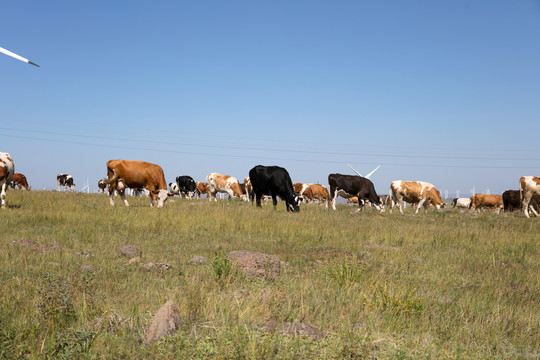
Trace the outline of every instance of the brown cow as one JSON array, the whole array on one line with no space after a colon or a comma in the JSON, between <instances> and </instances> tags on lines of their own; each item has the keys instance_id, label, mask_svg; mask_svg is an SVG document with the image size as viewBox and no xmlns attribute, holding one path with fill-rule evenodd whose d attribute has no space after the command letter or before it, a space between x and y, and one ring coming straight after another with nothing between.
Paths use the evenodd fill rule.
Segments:
<instances>
[{"instance_id":1,"label":"brown cow","mask_svg":"<svg viewBox=\"0 0 540 360\"><path fill-rule=\"evenodd\" d=\"M522 208L527 218L529 218L529 206L534 198L540 204L540 177L529 176L525 176L520 178L519 182L520 188L520 196ZM539 214L533 211L533 214L537 215Z\"/></svg>"},{"instance_id":2,"label":"brown cow","mask_svg":"<svg viewBox=\"0 0 540 360\"><path fill-rule=\"evenodd\" d=\"M391 201L390 210L391 213L393 208L396 204L402 214L403 212L401 208L402 201L403 201L413 204L417 204L416 214L426 201L431 205L433 205L438 209L445 208L445 203L442 201L440 193L432 184L426 182L406 181L398 180L400 181L392 181L390 188Z\"/></svg>"},{"instance_id":3,"label":"brown cow","mask_svg":"<svg viewBox=\"0 0 540 360\"><path fill-rule=\"evenodd\" d=\"M471 209L475 210L479 208L486 208L495 209L498 215L504 207L503 199L501 195L477 194L470 197L471 203Z\"/></svg>"},{"instance_id":4,"label":"brown cow","mask_svg":"<svg viewBox=\"0 0 540 360\"><path fill-rule=\"evenodd\" d=\"M243 194L239 183L237 179L232 176L215 173L210 173L207 177L208 184L209 190L213 197L216 202L217 200L216 194L219 192L228 193L232 198L236 197L241 198Z\"/></svg>"},{"instance_id":5,"label":"brown cow","mask_svg":"<svg viewBox=\"0 0 540 360\"><path fill-rule=\"evenodd\" d=\"M106 181L109 187L108 190L110 198L110 204L114 207L114 190L117 190L126 206L130 206L125 197L125 188L131 188L133 189L144 188L148 190L150 194L150 206L153 207L156 200L158 209L163 207L164 203L170 195L167 190L167 185L163 170L159 165L142 161L126 160L111 160L107 162L107 170L108 180Z\"/></svg>"},{"instance_id":6,"label":"brown cow","mask_svg":"<svg viewBox=\"0 0 540 360\"><path fill-rule=\"evenodd\" d=\"M4 153L0 152L0 208L5 208L5 199L8 185L12 180L14 173L14 163L9 153Z\"/></svg>"},{"instance_id":7,"label":"brown cow","mask_svg":"<svg viewBox=\"0 0 540 360\"><path fill-rule=\"evenodd\" d=\"M12 180L16 185L19 189L24 188L29 191L31 188L28 184L26 177L23 174L19 173L14 173L13 176Z\"/></svg>"},{"instance_id":8,"label":"brown cow","mask_svg":"<svg viewBox=\"0 0 540 360\"><path fill-rule=\"evenodd\" d=\"M196 182L196 189L197 197L200 198L201 196L201 194L206 194L209 200L211 198L211 194L209 190L208 184L205 182Z\"/></svg>"}]
</instances>

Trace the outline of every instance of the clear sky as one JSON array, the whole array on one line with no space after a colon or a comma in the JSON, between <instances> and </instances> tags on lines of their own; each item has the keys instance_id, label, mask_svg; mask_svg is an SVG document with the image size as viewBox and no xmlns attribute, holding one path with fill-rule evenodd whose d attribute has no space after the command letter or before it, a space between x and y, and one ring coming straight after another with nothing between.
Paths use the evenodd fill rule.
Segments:
<instances>
[{"instance_id":1,"label":"clear sky","mask_svg":"<svg viewBox=\"0 0 540 360\"><path fill-rule=\"evenodd\" d=\"M328 173L352 173L347 162L364 174L380 164L382 168L371 177L379 194L386 194L392 180L423 180L454 196L457 189L465 196L474 185L478 192L500 193L507 189L517 189L519 176L540 174L540 0L403 1L320 1L316 0L250 1L18 1L0 2L0 45L40 65L40 69L0 54L0 151L12 154L17 172L24 173L34 188L56 188L56 173L72 173L79 190L88 178L94 192L99 179L106 175L106 160L119 158L149 161L163 166L168 183L180 175L190 175L201 182L210 171L236 176L241 181L255 165L279 165L288 169L294 182L327 183Z\"/></svg>"}]
</instances>

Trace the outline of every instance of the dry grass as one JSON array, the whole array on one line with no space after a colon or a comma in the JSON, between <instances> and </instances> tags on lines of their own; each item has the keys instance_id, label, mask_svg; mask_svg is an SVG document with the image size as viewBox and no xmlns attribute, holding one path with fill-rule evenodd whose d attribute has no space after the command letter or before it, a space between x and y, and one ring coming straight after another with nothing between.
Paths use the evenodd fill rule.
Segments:
<instances>
[{"instance_id":1,"label":"dry grass","mask_svg":"<svg viewBox=\"0 0 540 360\"><path fill-rule=\"evenodd\" d=\"M286 213L283 203L274 211L269 205L259 210L246 203L175 200L159 210L149 208L147 198L130 198L131 208L109 206L105 195L9 191L7 198L8 209L0 212L0 283L0 358L82 358L307 359L319 358L394 359L530 359L539 357L540 241L540 221L515 214L498 216L490 213L475 215L455 211L380 215L373 210L351 215L351 208L344 205L335 212L316 206L303 206L299 214ZM283 262L281 278L274 281L247 279L223 262L226 253L235 250L252 250L278 255ZM177 303L185 316L185 326L178 333L150 346L142 342L145 328L158 308L169 299ZM328 335L321 339L255 332L255 326L271 320L282 322L302 321L321 329ZM124 244L138 245L143 251L141 263L129 265L117 250ZM141 265L148 261L171 264L171 270L145 271ZM11 243L20 238L32 240L42 246L33 248ZM203 255L210 261L203 265L187 264L194 255ZM82 270L83 264L93 267L91 271Z\"/></svg>"}]
</instances>

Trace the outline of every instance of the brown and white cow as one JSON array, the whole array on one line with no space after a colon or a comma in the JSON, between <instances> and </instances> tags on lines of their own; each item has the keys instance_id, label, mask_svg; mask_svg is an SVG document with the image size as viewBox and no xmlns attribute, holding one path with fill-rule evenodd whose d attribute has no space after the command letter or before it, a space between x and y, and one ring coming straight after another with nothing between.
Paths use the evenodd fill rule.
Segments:
<instances>
[{"instance_id":1,"label":"brown and white cow","mask_svg":"<svg viewBox=\"0 0 540 360\"><path fill-rule=\"evenodd\" d=\"M433 205L438 209L445 208L445 203L442 201L440 193L432 184L426 182L416 181L407 181L399 180L397 181L393 181L390 186L390 192L391 200L390 211L391 213L393 208L396 204L402 214L403 212L401 207L402 201L413 204L417 204L416 213L426 202L431 205Z\"/></svg>"},{"instance_id":2,"label":"brown and white cow","mask_svg":"<svg viewBox=\"0 0 540 360\"><path fill-rule=\"evenodd\" d=\"M529 206L533 198L540 204L540 177L529 176L525 176L520 178L519 182L520 188L520 193L521 205L523 210L526 217L529 218ZM538 213L532 212L538 217Z\"/></svg>"},{"instance_id":3,"label":"brown and white cow","mask_svg":"<svg viewBox=\"0 0 540 360\"><path fill-rule=\"evenodd\" d=\"M210 173L207 177L208 184L209 190L213 197L216 202L217 200L216 194L219 192L224 193L228 193L232 197L241 198L243 194L239 183L237 179L232 176L215 173Z\"/></svg>"},{"instance_id":4,"label":"brown and white cow","mask_svg":"<svg viewBox=\"0 0 540 360\"><path fill-rule=\"evenodd\" d=\"M31 188L28 184L26 177L23 174L19 173L14 173L13 176L12 180L19 189L23 188L29 191Z\"/></svg>"},{"instance_id":5,"label":"brown and white cow","mask_svg":"<svg viewBox=\"0 0 540 360\"><path fill-rule=\"evenodd\" d=\"M5 208L5 201L8 185L12 180L14 173L14 163L9 153L0 152L0 208Z\"/></svg>"},{"instance_id":6,"label":"brown and white cow","mask_svg":"<svg viewBox=\"0 0 540 360\"><path fill-rule=\"evenodd\" d=\"M211 194L209 190L208 184L205 182L196 182L196 194L197 198L201 199L201 194L206 194L208 199L211 199Z\"/></svg>"},{"instance_id":7,"label":"brown and white cow","mask_svg":"<svg viewBox=\"0 0 540 360\"><path fill-rule=\"evenodd\" d=\"M481 194L477 194L470 197L471 203L471 209L475 210L481 208L495 209L498 215L504 207L503 199L501 195Z\"/></svg>"},{"instance_id":8,"label":"brown and white cow","mask_svg":"<svg viewBox=\"0 0 540 360\"><path fill-rule=\"evenodd\" d=\"M294 192L296 196L303 197L307 202L311 202L313 200L313 196L312 191L310 188L310 184L304 183L293 183L293 186Z\"/></svg>"},{"instance_id":9,"label":"brown and white cow","mask_svg":"<svg viewBox=\"0 0 540 360\"><path fill-rule=\"evenodd\" d=\"M162 208L169 195L163 170L159 165L142 161L126 160L109 160L107 163L107 174L108 178L107 183L109 187L108 190L110 198L110 204L114 207L114 199L113 201L114 190L117 190L126 206L130 206L125 197L125 189L130 188L134 189L143 188L147 189L150 194L150 206L153 207L156 200L157 207Z\"/></svg>"},{"instance_id":10,"label":"brown and white cow","mask_svg":"<svg viewBox=\"0 0 540 360\"><path fill-rule=\"evenodd\" d=\"M324 185L317 184L297 183L293 183L294 190L297 196L303 196L308 202L312 202L316 199L321 205L324 202L326 208L328 208L328 202L329 194L327 189Z\"/></svg>"},{"instance_id":11,"label":"brown and white cow","mask_svg":"<svg viewBox=\"0 0 540 360\"><path fill-rule=\"evenodd\" d=\"M253 187L251 183L251 181L249 177L247 177L244 179L244 183L246 194L249 200L253 201L254 195L253 191Z\"/></svg>"}]
</instances>

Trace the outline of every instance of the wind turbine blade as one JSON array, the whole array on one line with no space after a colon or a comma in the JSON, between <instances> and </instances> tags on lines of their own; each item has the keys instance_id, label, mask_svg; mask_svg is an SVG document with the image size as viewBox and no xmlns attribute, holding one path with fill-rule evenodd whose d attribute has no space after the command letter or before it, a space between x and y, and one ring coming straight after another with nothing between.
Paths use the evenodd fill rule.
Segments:
<instances>
[{"instance_id":1,"label":"wind turbine blade","mask_svg":"<svg viewBox=\"0 0 540 360\"><path fill-rule=\"evenodd\" d=\"M362 177L362 175L355 169L349 164L347 164L358 176Z\"/></svg>"},{"instance_id":2,"label":"wind turbine blade","mask_svg":"<svg viewBox=\"0 0 540 360\"><path fill-rule=\"evenodd\" d=\"M370 179L370 176L378 170L381 166L382 165L380 165L375 168L375 169L365 176L365 178Z\"/></svg>"},{"instance_id":3,"label":"wind turbine blade","mask_svg":"<svg viewBox=\"0 0 540 360\"><path fill-rule=\"evenodd\" d=\"M8 50L1 47L0 48L0 52L4 54L14 58L23 62L28 63L35 66L39 67L40 66L36 64L23 57L16 54Z\"/></svg>"}]
</instances>

